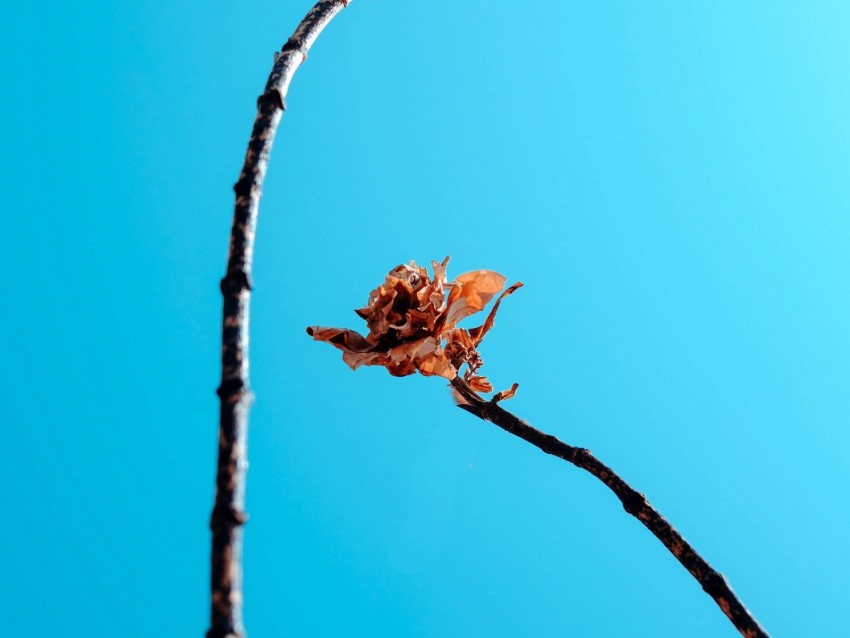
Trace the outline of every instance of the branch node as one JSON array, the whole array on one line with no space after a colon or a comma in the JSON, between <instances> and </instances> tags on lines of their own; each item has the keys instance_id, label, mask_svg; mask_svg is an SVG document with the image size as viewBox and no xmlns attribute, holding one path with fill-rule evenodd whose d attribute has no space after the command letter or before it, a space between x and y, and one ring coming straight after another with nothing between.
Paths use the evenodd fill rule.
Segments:
<instances>
[{"instance_id":1,"label":"branch node","mask_svg":"<svg viewBox=\"0 0 850 638\"><path fill-rule=\"evenodd\" d=\"M248 518L247 513L235 509L231 507L215 507L212 512L210 522L210 528L214 531L226 527L231 527L242 526L247 522Z\"/></svg>"},{"instance_id":2,"label":"branch node","mask_svg":"<svg viewBox=\"0 0 850 638\"><path fill-rule=\"evenodd\" d=\"M724 596L726 591L730 590L728 583L722 574L712 570L712 572L706 575L701 583L703 589L707 594L716 599Z\"/></svg>"},{"instance_id":3,"label":"branch node","mask_svg":"<svg viewBox=\"0 0 850 638\"><path fill-rule=\"evenodd\" d=\"M237 198L250 196L251 193L252 185L252 178L248 175L240 175L240 177L236 183L234 183L233 188L235 194Z\"/></svg>"},{"instance_id":4,"label":"branch node","mask_svg":"<svg viewBox=\"0 0 850 638\"><path fill-rule=\"evenodd\" d=\"M284 111L286 110L286 103L279 90L275 88L267 89L258 97L257 104L258 108L262 108L263 104L268 104L274 108L278 108Z\"/></svg>"},{"instance_id":5,"label":"branch node","mask_svg":"<svg viewBox=\"0 0 850 638\"><path fill-rule=\"evenodd\" d=\"M226 296L240 293L244 290L249 291L253 290L253 283L250 274L245 270L241 268L229 269L225 276L220 282L220 287L222 294Z\"/></svg>"},{"instance_id":6,"label":"branch node","mask_svg":"<svg viewBox=\"0 0 850 638\"><path fill-rule=\"evenodd\" d=\"M223 380L216 391L217 395L222 399L233 396L241 392L245 392L249 393L250 391L246 383L242 378L236 377L232 377Z\"/></svg>"},{"instance_id":7,"label":"branch node","mask_svg":"<svg viewBox=\"0 0 850 638\"><path fill-rule=\"evenodd\" d=\"M307 48L302 44L300 40L291 37L287 41L283 46L281 50L281 54L291 51L299 52L302 56L302 62L307 60Z\"/></svg>"},{"instance_id":8,"label":"branch node","mask_svg":"<svg viewBox=\"0 0 850 638\"><path fill-rule=\"evenodd\" d=\"M637 517L638 513L644 509L647 505L645 495L635 491L621 498L625 512Z\"/></svg>"}]
</instances>

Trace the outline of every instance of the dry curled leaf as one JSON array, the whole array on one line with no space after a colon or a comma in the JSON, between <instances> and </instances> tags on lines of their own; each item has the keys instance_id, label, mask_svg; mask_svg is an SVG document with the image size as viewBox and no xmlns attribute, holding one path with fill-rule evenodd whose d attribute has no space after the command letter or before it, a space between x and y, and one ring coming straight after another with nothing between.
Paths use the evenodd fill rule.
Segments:
<instances>
[{"instance_id":1,"label":"dry curled leaf","mask_svg":"<svg viewBox=\"0 0 850 638\"><path fill-rule=\"evenodd\" d=\"M497 292L501 291L506 281L505 277L492 271L484 270L478 270L459 276L452 286L448 301L448 310L446 314L446 323L451 326L466 317L482 310Z\"/></svg>"},{"instance_id":2,"label":"dry curled leaf","mask_svg":"<svg viewBox=\"0 0 850 638\"><path fill-rule=\"evenodd\" d=\"M502 293L482 325L468 330L455 326L459 321L482 310L505 285L506 277L489 270L478 270L460 275L454 282L448 282L446 276L448 257L442 262L432 262L433 276L428 276L428 270L413 263L400 265L389 272L383 283L370 293L367 304L354 312L366 321L369 332L365 337L354 330L313 326L306 329L315 340L328 342L343 352L343 359L353 370L362 365L380 365L396 376L405 376L418 372L427 376L440 376L450 380L456 378L461 367L467 365L464 377L473 389L480 392L492 392L492 386L487 379L476 374L483 363L476 349L486 333L491 329L501 300L523 284L516 283Z\"/></svg>"},{"instance_id":3,"label":"dry curled leaf","mask_svg":"<svg viewBox=\"0 0 850 638\"><path fill-rule=\"evenodd\" d=\"M491 399L492 403L497 403L500 401L506 400L514 397L519 387L517 383L513 383L511 388L499 392L494 395Z\"/></svg>"}]
</instances>

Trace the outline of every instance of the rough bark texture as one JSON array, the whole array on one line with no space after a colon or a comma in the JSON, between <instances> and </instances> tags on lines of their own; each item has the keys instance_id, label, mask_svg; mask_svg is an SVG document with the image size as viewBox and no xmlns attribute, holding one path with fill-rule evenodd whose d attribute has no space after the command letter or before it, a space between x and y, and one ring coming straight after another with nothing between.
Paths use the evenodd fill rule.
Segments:
<instances>
[{"instance_id":1,"label":"rough bark texture","mask_svg":"<svg viewBox=\"0 0 850 638\"><path fill-rule=\"evenodd\" d=\"M720 608L742 635L748 638L767 638L768 634L733 592L723 576L711 567L653 506L649 503L644 495L636 491L612 470L595 458L589 450L571 446L537 429L500 407L496 401L486 400L471 389L467 383L460 378L456 378L451 384L468 403L458 406L478 417L491 422L510 433L527 441L547 453L563 459L587 471L604 483L620 500L625 510L648 528L699 583L707 594L713 598Z\"/></svg>"},{"instance_id":2,"label":"rough bark texture","mask_svg":"<svg viewBox=\"0 0 850 638\"><path fill-rule=\"evenodd\" d=\"M328 0L316 3L275 58L274 66L258 103L257 113L241 173L234 187L236 197L226 274L221 281L223 300L222 344L222 377L218 392L221 401L216 492L210 523L212 535L211 586L211 620L207 638L242 638L244 634L242 618L242 530L246 517L244 509L245 477L247 466L247 441L248 413L253 397L249 384L249 310L254 241L260 198L275 133L285 107L285 96L294 73L305 59L312 44L327 24L351 0Z\"/></svg>"}]
</instances>

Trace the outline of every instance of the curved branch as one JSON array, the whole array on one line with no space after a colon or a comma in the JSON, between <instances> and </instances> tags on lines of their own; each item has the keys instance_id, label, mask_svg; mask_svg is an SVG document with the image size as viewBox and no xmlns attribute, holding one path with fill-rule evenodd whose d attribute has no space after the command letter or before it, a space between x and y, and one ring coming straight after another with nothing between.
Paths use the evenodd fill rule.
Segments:
<instances>
[{"instance_id":1,"label":"curved branch","mask_svg":"<svg viewBox=\"0 0 850 638\"><path fill-rule=\"evenodd\" d=\"M493 400L486 400L472 390L466 382L459 377L450 383L467 403L458 406L478 417L491 422L508 432L525 440L547 453L561 458L590 473L604 483L621 501L625 510L648 528L699 583L707 594L713 598L720 608L742 635L748 638L768 638L767 633L731 589L723 576L711 567L653 506L649 503L644 495L636 491L612 470L601 462L587 449L571 446L535 428L502 408Z\"/></svg>"},{"instance_id":2,"label":"curved branch","mask_svg":"<svg viewBox=\"0 0 850 638\"><path fill-rule=\"evenodd\" d=\"M276 130L285 108L285 99L292 77L303 61L316 38L337 13L349 4L350 0L322 0L311 9L275 58L273 68L258 103L257 112L240 177L234 186L236 196L226 273L221 282L223 301L222 344L221 354L222 375L218 393L221 402L216 491L210 524L212 532L211 591L211 618L207 638L242 638L244 631L242 619L242 527L246 519L244 508L248 415L253 396L249 386L249 311L255 231L263 183Z\"/></svg>"}]
</instances>

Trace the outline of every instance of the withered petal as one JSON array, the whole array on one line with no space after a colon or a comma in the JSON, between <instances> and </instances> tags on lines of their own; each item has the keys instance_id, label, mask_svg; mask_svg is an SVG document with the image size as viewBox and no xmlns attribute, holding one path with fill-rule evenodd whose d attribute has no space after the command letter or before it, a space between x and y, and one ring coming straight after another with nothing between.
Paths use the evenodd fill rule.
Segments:
<instances>
[{"instance_id":1,"label":"withered petal","mask_svg":"<svg viewBox=\"0 0 850 638\"><path fill-rule=\"evenodd\" d=\"M478 376L470 376L466 381L473 390L477 392L487 393L492 392L493 388L492 384L488 381L486 377Z\"/></svg>"},{"instance_id":2,"label":"withered petal","mask_svg":"<svg viewBox=\"0 0 850 638\"><path fill-rule=\"evenodd\" d=\"M387 361L386 365L391 374L398 376L405 376L418 370L425 376L442 376L452 380L457 374L456 370L447 359L436 338L428 336L422 339L407 342L389 349L386 353Z\"/></svg>"},{"instance_id":3,"label":"withered petal","mask_svg":"<svg viewBox=\"0 0 850 638\"><path fill-rule=\"evenodd\" d=\"M424 332L433 333L435 327L436 317L436 312L432 309L422 311L415 309L410 309L406 314L406 320L403 324L389 326L396 332L399 339L405 339Z\"/></svg>"},{"instance_id":4,"label":"withered petal","mask_svg":"<svg viewBox=\"0 0 850 638\"><path fill-rule=\"evenodd\" d=\"M381 353L371 351L374 346L361 335L355 331L347 329L331 328L313 326L307 328L307 332L316 340L329 343L343 352L343 361L355 370L362 365L380 365L379 360Z\"/></svg>"},{"instance_id":5,"label":"withered petal","mask_svg":"<svg viewBox=\"0 0 850 638\"><path fill-rule=\"evenodd\" d=\"M507 279L500 274L489 270L477 270L459 276L451 285L451 289L447 303L445 327L451 327L464 318L482 310L497 292L502 289Z\"/></svg>"},{"instance_id":6,"label":"withered petal","mask_svg":"<svg viewBox=\"0 0 850 638\"><path fill-rule=\"evenodd\" d=\"M426 376L440 376L452 381L457 375L457 370L446 357L442 351L429 354L422 358L417 362L417 366L420 372Z\"/></svg>"},{"instance_id":7,"label":"withered petal","mask_svg":"<svg viewBox=\"0 0 850 638\"><path fill-rule=\"evenodd\" d=\"M351 367L354 371L362 365L370 366L375 365L385 366L386 355L382 352L363 352L365 353L347 351L343 351L342 357L344 362Z\"/></svg>"},{"instance_id":8,"label":"withered petal","mask_svg":"<svg viewBox=\"0 0 850 638\"><path fill-rule=\"evenodd\" d=\"M380 365L396 376L405 376L418 372L428 376L441 376L450 380L455 379L462 365L468 366L464 377L475 391L492 393L492 386L486 378L477 376L477 370L484 364L475 347L493 325L496 312L502 299L522 285L517 283L500 295L483 325L469 331L454 326L458 321L483 309L504 286L507 278L491 270L477 270L460 275L455 282L447 283L446 270L449 258L440 263L432 262L433 276L429 278L428 271L412 262L397 266L385 278L384 282L371 292L366 306L355 311L367 324L369 332L365 337L354 330L313 326L306 330L315 340L327 342L342 351L344 360L353 370L363 365ZM497 395L509 399L509 390Z\"/></svg>"},{"instance_id":9,"label":"withered petal","mask_svg":"<svg viewBox=\"0 0 850 638\"><path fill-rule=\"evenodd\" d=\"M368 351L372 346L364 337L357 332L349 329L331 328L316 326L311 326L306 329L308 334L312 336L314 340L327 342L341 350L355 353Z\"/></svg>"}]
</instances>

